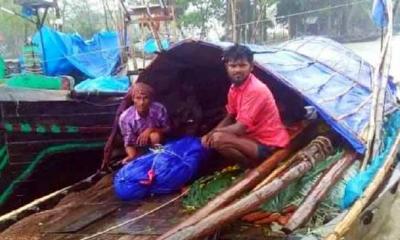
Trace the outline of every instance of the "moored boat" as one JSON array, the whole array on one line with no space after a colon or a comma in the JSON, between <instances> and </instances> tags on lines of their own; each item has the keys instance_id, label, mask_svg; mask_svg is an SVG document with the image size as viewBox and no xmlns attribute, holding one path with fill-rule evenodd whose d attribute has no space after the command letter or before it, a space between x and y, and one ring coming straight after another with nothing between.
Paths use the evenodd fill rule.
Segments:
<instances>
[{"instance_id":1,"label":"moored boat","mask_svg":"<svg viewBox=\"0 0 400 240\"><path fill-rule=\"evenodd\" d=\"M370 83L373 70L372 66L340 45L328 39L312 37L285 43L279 49L253 45L249 46L255 54L256 63L254 74L261 80L268 85L276 98L283 117L287 125L304 120L304 106L314 107L324 128L328 128L337 140L335 145L354 153L363 154L366 148L365 129L368 123L372 88ZM0 221L3 228L9 227L0 236L4 238L16 239L28 236L44 239L154 239L165 233L178 223L185 220L192 215L182 209L180 201L183 194L155 197L134 202L121 202L114 196L112 188L112 175L108 175L88 189L74 192L79 184L50 196L40 199L32 204L0 217ZM169 111L177 132L202 134L212 127L220 118L229 84L220 58L222 49L231 43L220 43L214 44L195 41L184 41L161 53L139 77L138 81L147 82L155 88L157 100L165 104ZM385 181L361 214L356 216L361 220L351 227L354 240L371 229L368 225L376 220L373 212L392 201L400 178L399 168L395 167L386 177ZM305 232L293 232L287 235L280 231L271 231L269 237L301 239L320 238L326 236L345 214L347 210L340 210L338 215ZM264 228L243 223L233 218L230 226L220 232L221 239L266 239ZM395 101L388 89L385 105L386 115L391 116L397 112ZM294 150L293 155L308 151L310 156L324 161L327 156L319 154L318 149L305 150L308 140L299 145L303 150ZM31 215L8 227L13 221L21 219L33 206L52 209ZM65 191L71 192L54 207L52 200L61 194L65 196ZM392 157L396 150L392 147L395 142L386 147L394 150L384 158ZM321 128L316 125L310 126L314 129ZM288 155L282 161L289 160ZM234 202L241 200L241 195Z\"/></svg>"},{"instance_id":2,"label":"moored boat","mask_svg":"<svg viewBox=\"0 0 400 240\"><path fill-rule=\"evenodd\" d=\"M0 91L1 127L0 131L1 151L0 205L2 214L25 204L39 197L83 179L99 168L102 157L102 149L111 129L111 125L118 105L123 94L87 95L83 97L71 97L70 91L54 90L16 89L1 87Z\"/></svg>"}]
</instances>

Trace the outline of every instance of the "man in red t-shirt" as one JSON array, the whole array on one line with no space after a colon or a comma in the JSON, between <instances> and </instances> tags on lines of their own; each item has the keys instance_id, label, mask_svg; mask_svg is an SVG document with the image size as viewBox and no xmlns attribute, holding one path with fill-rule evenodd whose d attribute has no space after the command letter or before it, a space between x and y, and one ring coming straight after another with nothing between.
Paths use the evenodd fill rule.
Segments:
<instances>
[{"instance_id":1,"label":"man in red t-shirt","mask_svg":"<svg viewBox=\"0 0 400 240\"><path fill-rule=\"evenodd\" d=\"M232 84L229 90L228 97L228 102L226 106L227 114L223 120L211 131L202 138L202 144L206 147L215 149L227 159L231 159L248 166L255 166L258 161L263 160L277 148L285 147L289 141L289 136L281 120L275 100L269 88L252 74L253 66L253 54L249 48L241 45L235 45L225 50L223 56L226 70Z\"/></svg>"}]
</instances>

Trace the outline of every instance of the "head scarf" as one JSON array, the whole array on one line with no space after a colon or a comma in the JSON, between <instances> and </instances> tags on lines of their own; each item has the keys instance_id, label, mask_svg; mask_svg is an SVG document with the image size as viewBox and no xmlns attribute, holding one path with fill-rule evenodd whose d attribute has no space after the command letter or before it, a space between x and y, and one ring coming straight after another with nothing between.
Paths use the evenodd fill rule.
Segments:
<instances>
[{"instance_id":1,"label":"head scarf","mask_svg":"<svg viewBox=\"0 0 400 240\"><path fill-rule=\"evenodd\" d=\"M139 82L140 83L136 83L133 85L132 96L133 98L136 95L143 95L147 96L151 98L153 96L154 92L153 88L149 85L145 83Z\"/></svg>"}]
</instances>

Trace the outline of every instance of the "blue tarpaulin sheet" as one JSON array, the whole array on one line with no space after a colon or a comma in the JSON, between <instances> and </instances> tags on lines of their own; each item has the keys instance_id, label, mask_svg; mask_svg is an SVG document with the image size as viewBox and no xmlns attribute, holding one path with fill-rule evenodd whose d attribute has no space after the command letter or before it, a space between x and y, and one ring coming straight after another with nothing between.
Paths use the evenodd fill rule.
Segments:
<instances>
[{"instance_id":1,"label":"blue tarpaulin sheet","mask_svg":"<svg viewBox=\"0 0 400 240\"><path fill-rule=\"evenodd\" d=\"M160 50L157 44L157 41L153 38L149 38L145 43L143 49L144 47L144 52L147 54L152 54L156 52L159 52ZM167 49L169 48L169 44L168 40L164 39L159 42L161 42L161 46L163 49Z\"/></svg>"},{"instance_id":2,"label":"blue tarpaulin sheet","mask_svg":"<svg viewBox=\"0 0 400 240\"><path fill-rule=\"evenodd\" d=\"M397 111L390 115L388 121L384 124L383 144L378 154L374 156L370 163L366 169L360 172L354 177L349 180L346 184L345 192L343 197L342 208L348 208L359 198L378 171L382 166L392 147L395 141L396 137L399 132L400 120L400 111Z\"/></svg>"},{"instance_id":3,"label":"blue tarpaulin sheet","mask_svg":"<svg viewBox=\"0 0 400 240\"><path fill-rule=\"evenodd\" d=\"M84 40L79 34L67 34L56 31L48 27L44 26L41 30L45 54L42 54L43 65L46 75L56 76L59 75L68 75L80 78L95 78L103 76L110 76L117 65L119 61L120 50L118 40L118 36L116 32L103 32L95 34L91 40ZM32 41L43 49L39 32L37 32L33 37Z\"/></svg>"},{"instance_id":4,"label":"blue tarpaulin sheet","mask_svg":"<svg viewBox=\"0 0 400 240\"><path fill-rule=\"evenodd\" d=\"M357 152L364 153L365 149L365 140L362 139L363 133L367 126L369 121L372 98L372 92L371 85L373 73L373 67L350 50L338 43L328 39L320 37L308 37L306 38L290 41L282 45L275 51L271 51L266 53L256 54L255 60L267 69L281 76L284 83L302 95L309 104L315 107L322 118L351 144ZM391 91L387 90L387 99L385 105L385 112L389 113L394 110L396 106L394 97Z\"/></svg>"},{"instance_id":5,"label":"blue tarpaulin sheet","mask_svg":"<svg viewBox=\"0 0 400 240\"><path fill-rule=\"evenodd\" d=\"M77 92L127 92L129 88L130 84L129 78L126 76L111 76L109 77L101 77L94 79L88 79L82 82L75 86L74 90Z\"/></svg>"}]
</instances>

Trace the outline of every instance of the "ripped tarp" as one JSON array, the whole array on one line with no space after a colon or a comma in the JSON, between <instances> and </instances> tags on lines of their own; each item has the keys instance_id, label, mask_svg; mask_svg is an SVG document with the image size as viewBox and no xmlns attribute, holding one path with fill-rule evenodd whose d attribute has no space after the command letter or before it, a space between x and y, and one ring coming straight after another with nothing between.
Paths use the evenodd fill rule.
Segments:
<instances>
[{"instance_id":1,"label":"ripped tarp","mask_svg":"<svg viewBox=\"0 0 400 240\"><path fill-rule=\"evenodd\" d=\"M46 75L54 76L61 75L69 75L79 79L86 78L96 78L102 76L110 76L117 65L119 61L120 48L118 41L118 36L116 32L103 32L95 34L92 39L85 41L79 34L67 34L56 31L48 27L44 26L41 30L42 33L45 56L42 55L42 66L45 71ZM33 43L41 47L41 41L40 34L36 33L33 38Z\"/></svg>"}]
</instances>

